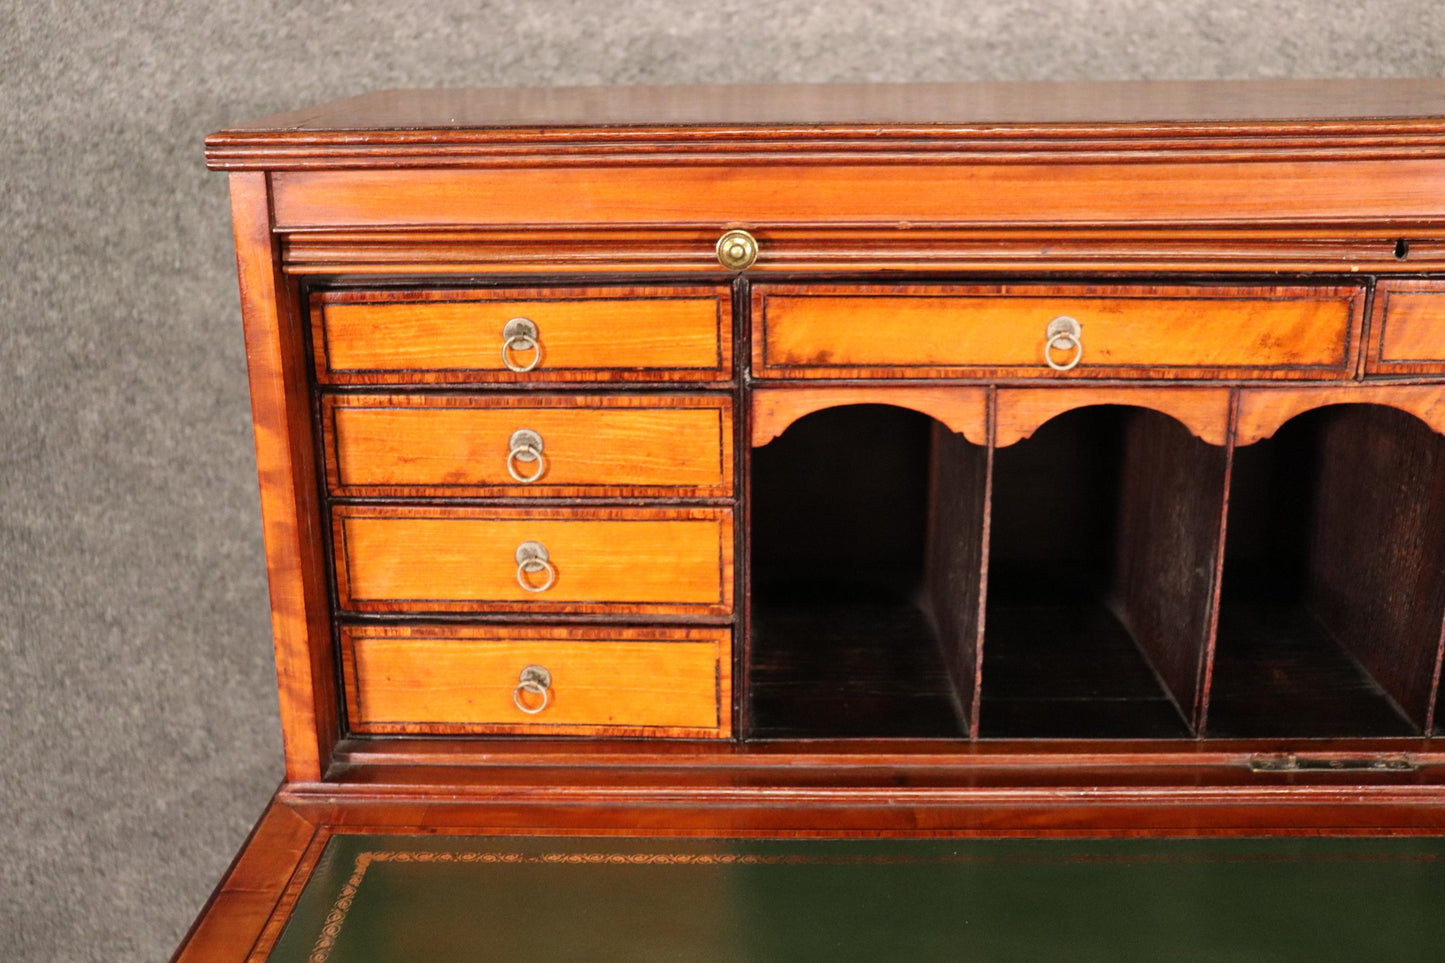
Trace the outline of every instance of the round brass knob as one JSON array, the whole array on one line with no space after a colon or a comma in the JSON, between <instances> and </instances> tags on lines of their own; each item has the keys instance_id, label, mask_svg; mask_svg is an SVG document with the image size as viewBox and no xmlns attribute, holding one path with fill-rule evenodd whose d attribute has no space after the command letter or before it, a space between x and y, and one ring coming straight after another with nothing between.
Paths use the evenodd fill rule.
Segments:
<instances>
[{"instance_id":1,"label":"round brass knob","mask_svg":"<svg viewBox=\"0 0 1445 963\"><path fill-rule=\"evenodd\" d=\"M720 263L726 268L733 271L742 271L753 265L757 260L759 252L758 242L747 230L734 229L728 231L721 236L716 245L716 255Z\"/></svg>"}]
</instances>

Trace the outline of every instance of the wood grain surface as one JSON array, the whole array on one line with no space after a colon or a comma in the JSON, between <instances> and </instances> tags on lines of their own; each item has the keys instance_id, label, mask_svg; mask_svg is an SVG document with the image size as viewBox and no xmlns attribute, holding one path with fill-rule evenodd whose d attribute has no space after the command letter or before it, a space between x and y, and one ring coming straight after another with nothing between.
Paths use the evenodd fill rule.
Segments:
<instances>
[{"instance_id":1,"label":"wood grain surface","mask_svg":"<svg viewBox=\"0 0 1445 963\"><path fill-rule=\"evenodd\" d=\"M499 733L711 737L726 736L730 729L731 632L725 629L594 629L571 627L405 627L349 626L342 630L342 658L350 726L357 733ZM518 708L513 697L522 669L533 664L546 668L552 677L545 705L536 693L522 692L523 705L541 710L531 715Z\"/></svg>"},{"instance_id":2,"label":"wood grain surface","mask_svg":"<svg viewBox=\"0 0 1445 963\"><path fill-rule=\"evenodd\" d=\"M1392 385L1364 384L1335 387L1287 388L1244 388L1239 391L1239 412L1235 440L1236 445L1248 445L1272 435L1285 423L1304 412L1331 405L1362 404L1387 406L1410 412L1439 434L1445 434L1445 384Z\"/></svg>"},{"instance_id":3,"label":"wood grain surface","mask_svg":"<svg viewBox=\"0 0 1445 963\"><path fill-rule=\"evenodd\" d=\"M327 395L322 401L329 490L338 496L529 497L727 497L733 490L732 399L725 395L600 396L596 395ZM543 439L542 464L511 455L510 438L519 428L535 432ZM516 473L536 481L520 484L507 468L510 459Z\"/></svg>"},{"instance_id":4,"label":"wood grain surface","mask_svg":"<svg viewBox=\"0 0 1445 963\"><path fill-rule=\"evenodd\" d=\"M330 133L364 143L423 141L419 132L470 131L476 140L557 137L588 130L622 143L637 138L639 126L685 139L699 128L736 125L752 128L807 126L796 133L838 136L832 128L853 123L865 127L917 125L927 129L982 125L975 136L1009 140L1039 135L1041 127L1066 126L1075 135L1099 134L1111 124L1177 125L1206 124L1214 133L1247 133L1247 124L1270 122L1269 129L1314 126L1319 136L1331 125L1371 129L1387 118L1445 118L1445 81L1426 79L1278 80L935 83L889 84L791 84L439 89L395 89L372 92L238 125L208 139L209 151L250 138L265 144L269 135L289 135L301 141L309 134Z\"/></svg>"},{"instance_id":5,"label":"wood grain surface","mask_svg":"<svg viewBox=\"0 0 1445 963\"><path fill-rule=\"evenodd\" d=\"M1387 280L1377 284L1372 323L1372 335L1366 369L1373 374L1445 374L1445 285L1438 281Z\"/></svg>"},{"instance_id":6,"label":"wood grain surface","mask_svg":"<svg viewBox=\"0 0 1445 963\"><path fill-rule=\"evenodd\" d=\"M759 285L753 289L753 366L759 377L944 377L982 374L1074 378L1137 376L1168 378L1228 373L1267 377L1343 378L1353 373L1365 289L1349 287L1135 287L855 285ZM1058 317L1071 317L1080 324L1082 349L1077 366L1063 373L1046 364L1047 327ZM1074 352L1055 348L1054 362L1068 364Z\"/></svg>"},{"instance_id":7,"label":"wood grain surface","mask_svg":"<svg viewBox=\"0 0 1445 963\"><path fill-rule=\"evenodd\" d=\"M637 612L726 615L732 611L732 511L720 508L533 509L338 506L333 513L340 607L357 612ZM538 541L547 549L556 577L544 592L528 592L519 585L515 550L526 541ZM535 587L545 583L545 574L533 572L527 578Z\"/></svg>"},{"instance_id":8,"label":"wood grain surface","mask_svg":"<svg viewBox=\"0 0 1445 963\"><path fill-rule=\"evenodd\" d=\"M241 173L230 177L231 199L254 430L280 708L288 779L319 779L339 731L325 564L324 528L317 484L319 472L313 436L303 327L294 284L280 275L278 250L271 231L267 178L262 174Z\"/></svg>"},{"instance_id":9,"label":"wood grain surface","mask_svg":"<svg viewBox=\"0 0 1445 963\"><path fill-rule=\"evenodd\" d=\"M317 377L322 383L357 384L503 381L521 383L561 380L723 380L730 376L731 333L728 289L720 287L684 287L676 288L608 288L327 292L312 298L312 318ZM514 318L530 319L538 333L536 350L513 349L514 365L536 365L525 372L510 371L502 359L505 325Z\"/></svg>"},{"instance_id":10,"label":"wood grain surface","mask_svg":"<svg viewBox=\"0 0 1445 963\"><path fill-rule=\"evenodd\" d=\"M570 226L667 222L713 226L718 232L737 223L764 232L770 225L804 222L831 224L1037 223L1157 226L1185 221L1226 222L1241 226L1286 223L1390 224L1396 231L1423 227L1439 214L1434 194L1445 179L1445 157L1338 160L1256 157L1248 161L1192 158L1187 152L1165 162L1144 152L1121 164L1073 163L1022 156L1007 164L972 158L846 158L835 164L807 164L807 177L798 177L800 165L764 152L737 164L518 165L445 169L430 167L406 171L406 190L398 190L395 170L283 170L272 175L277 227L287 231L318 228L429 226Z\"/></svg>"},{"instance_id":11,"label":"wood grain surface","mask_svg":"<svg viewBox=\"0 0 1445 963\"><path fill-rule=\"evenodd\" d=\"M273 798L239 853L172 958L172 963L213 963L246 959L270 922L284 920L301 888L287 886L320 830L315 823Z\"/></svg>"},{"instance_id":12,"label":"wood grain surface","mask_svg":"<svg viewBox=\"0 0 1445 963\"><path fill-rule=\"evenodd\" d=\"M880 385L856 386L757 388L749 393L752 403L752 446L759 447L768 444L799 419L822 409L868 404L902 407L928 415L976 445L987 444L988 389L983 387L938 386L934 387L903 387Z\"/></svg>"},{"instance_id":13,"label":"wood grain surface","mask_svg":"<svg viewBox=\"0 0 1445 963\"><path fill-rule=\"evenodd\" d=\"M1071 387L1003 388L997 391L997 423L995 445L1005 447L1032 436L1043 424L1065 412L1091 406L1112 405L1144 408L1164 413L1184 425L1192 434L1211 445L1222 446L1228 440L1231 401L1231 391L1227 388L1142 387Z\"/></svg>"},{"instance_id":14,"label":"wood grain surface","mask_svg":"<svg viewBox=\"0 0 1445 963\"><path fill-rule=\"evenodd\" d=\"M1384 275L1445 271L1445 244L1429 224L1407 225L1398 222L1264 225L1173 220L1163 223L1133 222L1107 225L1039 222L1014 219L981 224L919 223L837 224L824 220L749 225L762 244L761 258L747 272L750 277L799 273L964 272L1026 276L1085 271L1110 277L1226 271L1338 275L1342 267ZM722 224L661 222L642 224L575 224L558 227L425 226L307 229L282 236L283 269L302 276L423 274L443 277L584 275L604 279L624 274L696 277L722 276L715 250Z\"/></svg>"}]
</instances>

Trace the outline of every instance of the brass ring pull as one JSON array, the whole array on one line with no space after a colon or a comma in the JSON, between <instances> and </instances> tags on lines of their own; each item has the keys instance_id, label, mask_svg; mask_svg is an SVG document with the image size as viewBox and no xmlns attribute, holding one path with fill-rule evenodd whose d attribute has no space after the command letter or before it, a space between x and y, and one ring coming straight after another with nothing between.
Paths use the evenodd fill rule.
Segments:
<instances>
[{"instance_id":1,"label":"brass ring pull","mask_svg":"<svg viewBox=\"0 0 1445 963\"><path fill-rule=\"evenodd\" d=\"M513 372L524 373L532 370L540 363L541 351L538 328L530 319L519 317L508 321L504 327L502 333L504 339L501 351L502 360L505 366ZM513 354L525 353L529 351L533 353L529 362L521 364L514 360Z\"/></svg>"},{"instance_id":2,"label":"brass ring pull","mask_svg":"<svg viewBox=\"0 0 1445 963\"><path fill-rule=\"evenodd\" d=\"M525 713L533 715L541 713L550 705L551 673L544 667L530 664L521 671L518 684L513 689L513 700L518 709ZM541 697L541 704L532 708L523 701L523 693Z\"/></svg>"},{"instance_id":3,"label":"brass ring pull","mask_svg":"<svg viewBox=\"0 0 1445 963\"><path fill-rule=\"evenodd\" d=\"M547 550L541 543L534 541L527 541L518 546L514 555L517 565L516 579L521 588L530 593L539 594L551 588L555 582L556 570L550 562ZM532 584L526 576L546 573L545 581L539 585Z\"/></svg>"},{"instance_id":4,"label":"brass ring pull","mask_svg":"<svg viewBox=\"0 0 1445 963\"><path fill-rule=\"evenodd\" d=\"M1057 371L1070 371L1082 361L1083 352L1081 323L1071 317L1061 316L1051 321L1046 330L1046 342L1044 356L1048 366ZM1054 357L1055 352L1072 352L1066 363L1058 363Z\"/></svg>"},{"instance_id":5,"label":"brass ring pull","mask_svg":"<svg viewBox=\"0 0 1445 963\"><path fill-rule=\"evenodd\" d=\"M539 480L546 470L546 464L542 454L544 447L543 440L537 432L527 429L519 429L510 436L506 466L510 476L521 484L530 484ZM535 469L529 474L522 474L516 467L520 464L535 464Z\"/></svg>"}]
</instances>

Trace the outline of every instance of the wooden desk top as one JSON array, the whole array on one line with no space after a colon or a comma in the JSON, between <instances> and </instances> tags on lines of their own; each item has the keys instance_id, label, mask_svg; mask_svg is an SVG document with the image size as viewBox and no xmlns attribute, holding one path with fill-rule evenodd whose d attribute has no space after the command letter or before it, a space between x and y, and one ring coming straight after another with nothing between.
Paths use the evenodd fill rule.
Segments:
<instances>
[{"instance_id":1,"label":"wooden desk top","mask_svg":"<svg viewBox=\"0 0 1445 963\"><path fill-rule=\"evenodd\" d=\"M1445 118L1445 79L1251 81L923 84L821 84L384 90L273 116L230 128L231 136L276 131L454 130L540 127L687 126L915 126L1161 124Z\"/></svg>"},{"instance_id":2,"label":"wooden desk top","mask_svg":"<svg viewBox=\"0 0 1445 963\"><path fill-rule=\"evenodd\" d=\"M206 154L212 169L286 169L329 165L365 166L402 157L412 165L450 164L481 151L509 150L515 158L560 150L625 150L663 162L683 151L760 152L778 160L798 151L811 157L947 151L1078 155L1108 153L1244 151L1275 154L1302 149L1416 157L1445 151L1445 79L1377 80L818 85L528 88L385 90L269 117L223 130L206 139Z\"/></svg>"}]
</instances>

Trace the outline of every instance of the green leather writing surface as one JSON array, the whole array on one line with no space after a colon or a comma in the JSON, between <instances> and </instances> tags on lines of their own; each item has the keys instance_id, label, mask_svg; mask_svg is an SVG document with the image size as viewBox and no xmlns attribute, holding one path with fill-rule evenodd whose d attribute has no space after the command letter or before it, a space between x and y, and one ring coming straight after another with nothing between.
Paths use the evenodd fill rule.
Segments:
<instances>
[{"instance_id":1,"label":"green leather writing surface","mask_svg":"<svg viewBox=\"0 0 1445 963\"><path fill-rule=\"evenodd\" d=\"M406 963L509 960L691 961L1064 960L1274 961L1279 960L1445 960L1445 839L1005 840L666 840L337 835L329 841L270 959L274 963Z\"/></svg>"}]
</instances>

